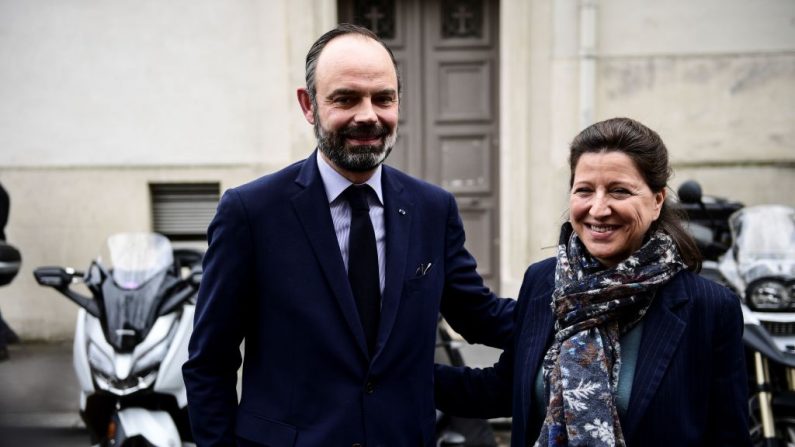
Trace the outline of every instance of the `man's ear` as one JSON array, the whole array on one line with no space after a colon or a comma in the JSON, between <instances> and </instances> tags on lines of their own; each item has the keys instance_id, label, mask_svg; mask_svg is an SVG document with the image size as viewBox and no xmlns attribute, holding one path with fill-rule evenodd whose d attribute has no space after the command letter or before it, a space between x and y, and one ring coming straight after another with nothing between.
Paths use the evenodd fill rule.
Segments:
<instances>
[{"instance_id":1,"label":"man's ear","mask_svg":"<svg viewBox=\"0 0 795 447\"><path fill-rule=\"evenodd\" d=\"M297 95L298 101L307 122L314 125L315 121L312 104L309 93L307 89L302 87L302 88L297 89Z\"/></svg>"}]
</instances>

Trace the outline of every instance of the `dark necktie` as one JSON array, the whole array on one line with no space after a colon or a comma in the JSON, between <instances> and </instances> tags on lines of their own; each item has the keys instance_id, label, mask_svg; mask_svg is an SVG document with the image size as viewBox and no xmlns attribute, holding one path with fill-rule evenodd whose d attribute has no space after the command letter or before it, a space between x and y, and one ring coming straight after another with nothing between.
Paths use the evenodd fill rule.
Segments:
<instances>
[{"instance_id":1,"label":"dark necktie","mask_svg":"<svg viewBox=\"0 0 795 447\"><path fill-rule=\"evenodd\" d=\"M375 236L369 213L369 208L366 195L371 188L366 185L360 186L350 185L343 194L351 208L351 221L348 248L348 276L364 331L370 354L374 353L378 329L380 309L380 293L379 270Z\"/></svg>"}]
</instances>

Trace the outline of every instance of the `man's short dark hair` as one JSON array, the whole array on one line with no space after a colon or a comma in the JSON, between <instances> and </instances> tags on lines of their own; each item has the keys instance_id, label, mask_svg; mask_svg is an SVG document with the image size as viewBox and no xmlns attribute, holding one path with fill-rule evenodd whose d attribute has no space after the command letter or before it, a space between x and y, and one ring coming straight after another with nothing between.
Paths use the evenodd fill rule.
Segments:
<instances>
[{"instance_id":1,"label":"man's short dark hair","mask_svg":"<svg viewBox=\"0 0 795 447\"><path fill-rule=\"evenodd\" d=\"M315 75L317 62L322 51L329 42L337 37L350 34L357 34L374 40L382 45L388 53L393 64L395 70L397 81L398 94L400 94L401 88L401 80L396 61L392 52L388 46L374 33L370 30L364 27L358 25L346 23L341 23L331 30L319 37L314 43L307 54L305 66L306 74L305 73L307 91L313 106L316 106L316 96Z\"/></svg>"}]
</instances>

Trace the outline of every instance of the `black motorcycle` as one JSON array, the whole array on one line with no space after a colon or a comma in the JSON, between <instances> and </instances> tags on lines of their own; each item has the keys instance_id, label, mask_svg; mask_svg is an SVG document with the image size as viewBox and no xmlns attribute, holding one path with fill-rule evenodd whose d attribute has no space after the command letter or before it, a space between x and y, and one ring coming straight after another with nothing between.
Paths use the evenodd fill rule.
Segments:
<instances>
[{"instance_id":1,"label":"black motorcycle","mask_svg":"<svg viewBox=\"0 0 795 447\"><path fill-rule=\"evenodd\" d=\"M755 446L795 446L795 208L771 204L744 208L740 203L722 199L702 198L700 186L694 182L686 182L678 192L683 206L691 218L690 228L705 258L702 275L725 285L731 289L741 298L744 322L743 340L745 345L750 391L749 403L751 437Z\"/></svg>"}]
</instances>

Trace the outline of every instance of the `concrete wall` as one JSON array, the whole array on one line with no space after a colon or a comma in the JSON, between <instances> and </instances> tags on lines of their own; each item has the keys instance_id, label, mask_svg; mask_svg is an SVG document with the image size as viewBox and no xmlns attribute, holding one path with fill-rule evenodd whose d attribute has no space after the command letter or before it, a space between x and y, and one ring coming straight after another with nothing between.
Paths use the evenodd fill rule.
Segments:
<instances>
[{"instance_id":1,"label":"concrete wall","mask_svg":"<svg viewBox=\"0 0 795 447\"><path fill-rule=\"evenodd\" d=\"M3 101L0 107L4 148L2 165L21 166L41 165L79 166L129 164L147 165L216 163L220 151L224 153L221 163L252 163L270 159L287 160L289 152L285 115L270 115L270 109L287 110L290 98L286 90L272 87L287 85L287 71L266 69L288 63L285 45L271 45L286 38L284 4L259 2L55 1L4 1L0 15L6 38L0 40L0 53L6 62L0 76Z\"/></svg>"},{"instance_id":2,"label":"concrete wall","mask_svg":"<svg viewBox=\"0 0 795 447\"><path fill-rule=\"evenodd\" d=\"M597 114L599 118L623 114L638 118L659 132L668 146L677 173L673 185L692 177L701 181L706 192L736 198L749 204L770 203L795 204L795 93L795 3L789 0L741 1L687 1L649 2L639 9L636 1L614 0L599 3L600 54L597 89Z\"/></svg>"},{"instance_id":3,"label":"concrete wall","mask_svg":"<svg viewBox=\"0 0 795 447\"><path fill-rule=\"evenodd\" d=\"M197 168L130 168L109 166L98 169L91 167L51 168L21 168L0 170L0 179L11 197L10 222L7 233L8 240L22 252L23 268L11 285L0 288L0 307L4 317L22 337L36 339L58 339L69 338L73 332L77 306L52 289L38 286L33 279L32 270L38 266L55 265L72 267L84 271L101 252L107 236L119 232L151 231L151 210L148 183L153 182L219 182L224 189L261 174L255 167Z\"/></svg>"},{"instance_id":4,"label":"concrete wall","mask_svg":"<svg viewBox=\"0 0 795 447\"><path fill-rule=\"evenodd\" d=\"M7 236L23 252L23 269L12 285L0 289L0 307L4 316L23 338L70 338L77 307L55 292L35 285L31 270L40 265L68 265L82 270L99 252L107 235L117 232L151 230L149 182L219 182L225 190L307 156L313 147L312 128L305 123L295 98L295 89L303 84L303 59L313 39L336 22L336 2L327 0L251 1L178 0L174 1L0 0L0 143L0 181L10 193L12 204Z\"/></svg>"},{"instance_id":5,"label":"concrete wall","mask_svg":"<svg viewBox=\"0 0 795 447\"><path fill-rule=\"evenodd\" d=\"M295 102L295 89L303 83L303 59L312 40L336 21L335 0L224 1L0 0L0 180L13 196L8 237L23 250L24 269L13 285L0 289L0 309L13 326L26 338L66 338L71 335L75 305L32 282L33 267L48 264L84 267L99 250L104 238L113 232L150 229L148 182L217 181L226 189L308 155L314 139ZM795 205L795 125L795 3L790 0L666 0L501 0L500 8L501 290L514 297L528 263L553 255L560 223L567 218L567 144L581 128L584 107L597 119L620 115L635 117L660 132L669 147L677 173L672 186L687 178L699 179L707 192L742 200L749 204L772 202ZM583 83L580 7L595 6L594 79Z\"/></svg>"},{"instance_id":6,"label":"concrete wall","mask_svg":"<svg viewBox=\"0 0 795 447\"><path fill-rule=\"evenodd\" d=\"M503 0L501 32L503 183L503 224L502 283L506 294L518 289L526 264L553 255L559 226L566 219L568 199L568 144L584 125L580 114L590 106L592 121L617 116L634 117L660 133L669 148L676 173L671 185L674 189L687 178L700 181L706 193L738 199L748 204L775 203L795 205L795 70L795 3L790 0L706 0L695 2L684 0L583 0L533 1ZM596 63L592 81L583 83L583 63L590 48L584 47L580 15L583 7L595 7L593 59Z\"/></svg>"}]
</instances>

